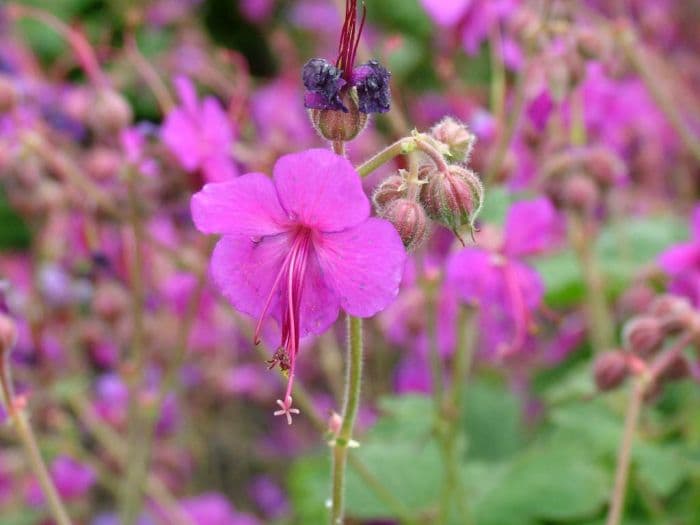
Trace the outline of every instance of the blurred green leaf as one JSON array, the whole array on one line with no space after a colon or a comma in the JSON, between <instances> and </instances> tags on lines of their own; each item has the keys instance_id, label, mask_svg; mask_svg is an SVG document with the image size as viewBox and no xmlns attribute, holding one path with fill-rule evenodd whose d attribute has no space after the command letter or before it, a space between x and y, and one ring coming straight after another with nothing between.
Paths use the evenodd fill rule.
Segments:
<instances>
[{"instance_id":1,"label":"blurred green leaf","mask_svg":"<svg viewBox=\"0 0 700 525\"><path fill-rule=\"evenodd\" d=\"M526 451L510 464L503 474L500 481L494 489L480 500L476 508L476 520L479 525L518 525L539 519L546 520L567 520L584 518L594 514L604 506L608 493L609 477L604 470L593 462L582 460L580 449L554 443L548 446Z\"/></svg>"},{"instance_id":2,"label":"blurred green leaf","mask_svg":"<svg viewBox=\"0 0 700 525\"><path fill-rule=\"evenodd\" d=\"M466 394L464 420L468 440L467 455L470 460L497 460L511 455L519 449L523 442L521 415L521 403L513 393L505 387L489 384L484 381L479 381L469 386Z\"/></svg>"},{"instance_id":3,"label":"blurred green leaf","mask_svg":"<svg viewBox=\"0 0 700 525\"><path fill-rule=\"evenodd\" d=\"M0 190L0 250L7 250L25 248L29 246L30 234L24 222L9 206L3 197L1 189Z\"/></svg>"},{"instance_id":4,"label":"blurred green leaf","mask_svg":"<svg viewBox=\"0 0 700 525\"><path fill-rule=\"evenodd\" d=\"M390 30L397 31L407 35L412 35L426 41L433 36L433 26L429 18L418 0L367 0L367 13L368 19L374 24Z\"/></svg>"}]
</instances>

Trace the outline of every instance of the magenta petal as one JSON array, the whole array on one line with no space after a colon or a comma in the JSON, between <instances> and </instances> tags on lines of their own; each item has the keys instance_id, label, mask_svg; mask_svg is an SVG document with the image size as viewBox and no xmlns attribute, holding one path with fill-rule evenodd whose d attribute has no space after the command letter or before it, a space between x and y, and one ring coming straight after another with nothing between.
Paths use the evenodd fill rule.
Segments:
<instances>
[{"instance_id":1,"label":"magenta petal","mask_svg":"<svg viewBox=\"0 0 700 525\"><path fill-rule=\"evenodd\" d=\"M201 121L203 137L210 148L215 148L230 149L234 136L234 132L232 124L218 100L212 97L208 97L203 100L201 115Z\"/></svg>"},{"instance_id":2,"label":"magenta petal","mask_svg":"<svg viewBox=\"0 0 700 525\"><path fill-rule=\"evenodd\" d=\"M362 189L361 179L348 160L327 150L313 149L297 153L283 156L275 163L273 176L280 202L289 215L302 224L326 232L338 231L359 224L370 215L369 201Z\"/></svg>"},{"instance_id":3,"label":"magenta petal","mask_svg":"<svg viewBox=\"0 0 700 525\"><path fill-rule=\"evenodd\" d=\"M473 0L420 0L424 8L430 17L439 25L445 27L449 27L455 25L460 19L471 5Z\"/></svg>"},{"instance_id":4,"label":"magenta petal","mask_svg":"<svg viewBox=\"0 0 700 525\"><path fill-rule=\"evenodd\" d=\"M220 291L231 303L235 309L257 318L262 314L265 305L290 246L290 237L287 233L265 237L257 242L247 235L226 235L216 244L211 261L211 274ZM280 293L278 288L270 304L269 315L280 321Z\"/></svg>"},{"instance_id":5,"label":"magenta petal","mask_svg":"<svg viewBox=\"0 0 700 525\"><path fill-rule=\"evenodd\" d=\"M300 313L300 330L301 336L312 334L321 334L338 318L340 306L340 300L335 290L330 288L325 278L317 257L311 254L304 277L304 285L301 302Z\"/></svg>"},{"instance_id":6,"label":"magenta petal","mask_svg":"<svg viewBox=\"0 0 700 525\"><path fill-rule=\"evenodd\" d=\"M539 198L534 200L518 202L512 205L506 217L505 232L505 243L504 252L511 256L520 256L533 255L552 248L561 241L563 234L563 223L551 202L546 198Z\"/></svg>"},{"instance_id":7,"label":"magenta petal","mask_svg":"<svg viewBox=\"0 0 700 525\"><path fill-rule=\"evenodd\" d=\"M691 232L693 237L696 241L700 242L700 206L696 206L693 211L691 219Z\"/></svg>"},{"instance_id":8,"label":"magenta petal","mask_svg":"<svg viewBox=\"0 0 700 525\"><path fill-rule=\"evenodd\" d=\"M184 76L179 76L174 79L175 88L182 105L188 113L195 114L197 111L197 97L195 88L190 79Z\"/></svg>"},{"instance_id":9,"label":"magenta petal","mask_svg":"<svg viewBox=\"0 0 700 525\"><path fill-rule=\"evenodd\" d=\"M170 151L177 159L185 170L189 171L193 171L198 167L200 159L199 150L197 146L198 140L198 132L191 118L184 110L176 109L169 113L161 129L161 137L163 142Z\"/></svg>"},{"instance_id":10,"label":"magenta petal","mask_svg":"<svg viewBox=\"0 0 700 525\"><path fill-rule=\"evenodd\" d=\"M228 155L222 154L224 155L217 155L206 159L202 165L202 171L206 182L221 182L229 180L236 177L238 174L238 170L232 159Z\"/></svg>"},{"instance_id":11,"label":"magenta petal","mask_svg":"<svg viewBox=\"0 0 700 525\"><path fill-rule=\"evenodd\" d=\"M267 176L257 173L251 173L225 182L207 184L193 196L191 203L192 217L197 228L204 233L233 234L256 236L272 235L284 231L288 221L287 217L280 205L272 182Z\"/></svg>"},{"instance_id":12,"label":"magenta petal","mask_svg":"<svg viewBox=\"0 0 700 525\"><path fill-rule=\"evenodd\" d=\"M700 269L700 245L693 243L678 244L668 249L659 255L658 262L662 269L669 275L680 275L690 271Z\"/></svg>"},{"instance_id":13,"label":"magenta petal","mask_svg":"<svg viewBox=\"0 0 700 525\"><path fill-rule=\"evenodd\" d=\"M361 317L369 317L384 309L396 298L401 280L406 258L405 250L398 234L391 224L381 219L371 218L361 225L341 232L324 234L316 243L317 254L321 268L329 285L334 289L340 298L340 305L348 314Z\"/></svg>"},{"instance_id":14,"label":"magenta petal","mask_svg":"<svg viewBox=\"0 0 700 525\"><path fill-rule=\"evenodd\" d=\"M468 248L462 250L451 257L447 264L447 282L449 286L453 287L463 301L470 303L488 303L501 298L504 285L503 275L497 266L498 256L477 248Z\"/></svg>"}]
</instances>

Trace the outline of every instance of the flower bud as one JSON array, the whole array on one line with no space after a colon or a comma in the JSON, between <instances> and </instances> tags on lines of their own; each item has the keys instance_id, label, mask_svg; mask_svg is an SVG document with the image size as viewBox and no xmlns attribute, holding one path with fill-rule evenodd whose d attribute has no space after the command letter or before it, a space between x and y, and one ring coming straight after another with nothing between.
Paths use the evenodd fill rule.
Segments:
<instances>
[{"instance_id":1,"label":"flower bud","mask_svg":"<svg viewBox=\"0 0 700 525\"><path fill-rule=\"evenodd\" d=\"M467 126L450 117L446 117L431 129L431 136L446 146L447 146L447 155L452 161L460 163L465 163L469 160L471 153L476 141L476 136L468 130Z\"/></svg>"},{"instance_id":2,"label":"flower bud","mask_svg":"<svg viewBox=\"0 0 700 525\"><path fill-rule=\"evenodd\" d=\"M341 98L343 105L348 111L332 109L309 109L309 116L314 127L321 137L329 141L341 141L345 142L350 141L357 137L365 128L368 120L367 114L361 112L358 104L356 91L352 89L343 93Z\"/></svg>"},{"instance_id":3,"label":"flower bud","mask_svg":"<svg viewBox=\"0 0 700 525\"><path fill-rule=\"evenodd\" d=\"M586 152L584 164L587 173L594 178L599 185L603 188L608 188L624 178L626 169L624 163L617 154L606 148L598 147Z\"/></svg>"},{"instance_id":4,"label":"flower bud","mask_svg":"<svg viewBox=\"0 0 700 525\"><path fill-rule=\"evenodd\" d=\"M384 180L376 189L373 195L373 202L377 213L381 213L390 203L405 196L406 182L402 176L398 175L392 175Z\"/></svg>"},{"instance_id":5,"label":"flower bud","mask_svg":"<svg viewBox=\"0 0 700 525\"><path fill-rule=\"evenodd\" d=\"M687 299L669 294L659 297L653 301L649 309L650 315L655 316L660 320L665 330L670 333L674 333L691 325L693 321L694 315L693 308Z\"/></svg>"},{"instance_id":6,"label":"flower bud","mask_svg":"<svg viewBox=\"0 0 700 525\"><path fill-rule=\"evenodd\" d=\"M678 381L684 379L690 375L690 365L686 356L682 354L676 354L659 375L659 380L664 381Z\"/></svg>"},{"instance_id":7,"label":"flower bud","mask_svg":"<svg viewBox=\"0 0 700 525\"><path fill-rule=\"evenodd\" d=\"M0 359L4 356L6 352L10 351L16 342L17 336L17 328L15 322L7 315L0 313Z\"/></svg>"},{"instance_id":8,"label":"flower bud","mask_svg":"<svg viewBox=\"0 0 700 525\"><path fill-rule=\"evenodd\" d=\"M624 344L627 349L644 358L651 356L659 349L664 339L664 331L660 321L655 316L640 316L629 320L623 328L622 337Z\"/></svg>"},{"instance_id":9,"label":"flower bud","mask_svg":"<svg viewBox=\"0 0 700 525\"><path fill-rule=\"evenodd\" d=\"M626 378L629 372L625 355L622 351L618 351L607 352L598 356L595 361L594 366L594 377L596 385L600 391L607 391L612 390L621 385Z\"/></svg>"},{"instance_id":10,"label":"flower bud","mask_svg":"<svg viewBox=\"0 0 700 525\"><path fill-rule=\"evenodd\" d=\"M587 213L591 212L597 205L599 198L599 192L598 188L593 180L585 174L579 172L573 174L566 178L563 184L561 197L564 204L570 208Z\"/></svg>"},{"instance_id":11,"label":"flower bud","mask_svg":"<svg viewBox=\"0 0 700 525\"><path fill-rule=\"evenodd\" d=\"M472 228L483 204L484 190L482 183L474 172L452 164L446 171L431 170L427 175L427 180L421 189L420 199L429 217L455 231L463 225L468 225Z\"/></svg>"},{"instance_id":12,"label":"flower bud","mask_svg":"<svg viewBox=\"0 0 700 525\"><path fill-rule=\"evenodd\" d=\"M413 250L419 246L425 239L428 231L428 222L424 209L418 202L404 198L400 198L389 203L384 209L381 216L392 223L397 230L407 250Z\"/></svg>"},{"instance_id":13,"label":"flower bud","mask_svg":"<svg viewBox=\"0 0 700 525\"><path fill-rule=\"evenodd\" d=\"M14 85L8 76L0 74L0 115L1 115L10 111L15 107L19 99L18 92Z\"/></svg>"},{"instance_id":14,"label":"flower bud","mask_svg":"<svg viewBox=\"0 0 700 525\"><path fill-rule=\"evenodd\" d=\"M89 115L90 123L93 128L100 133L109 134L117 133L127 127L132 122L133 114L131 107L128 102L122 95L115 91L110 89L103 89L97 93L92 110Z\"/></svg>"}]
</instances>

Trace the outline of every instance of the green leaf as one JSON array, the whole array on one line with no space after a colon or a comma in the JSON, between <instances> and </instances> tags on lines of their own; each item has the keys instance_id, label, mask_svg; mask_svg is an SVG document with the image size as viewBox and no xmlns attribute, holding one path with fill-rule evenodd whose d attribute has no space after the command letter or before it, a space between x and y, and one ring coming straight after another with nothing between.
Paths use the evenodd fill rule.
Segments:
<instances>
[{"instance_id":1,"label":"green leaf","mask_svg":"<svg viewBox=\"0 0 700 525\"><path fill-rule=\"evenodd\" d=\"M293 464L288 476L288 492L294 508L297 523L326 523L328 516L326 502L330 495L330 467L329 454L321 456L313 456L301 458Z\"/></svg>"},{"instance_id":2,"label":"green leaf","mask_svg":"<svg viewBox=\"0 0 700 525\"><path fill-rule=\"evenodd\" d=\"M583 460L580 448L563 446L552 443L551 446L537 448L522 454L508 466L496 487L479 501L476 510L476 522L480 525L517 525L537 520L565 520L580 519L593 515L601 509L606 502L610 478L604 470L593 462Z\"/></svg>"},{"instance_id":3,"label":"green leaf","mask_svg":"<svg viewBox=\"0 0 700 525\"><path fill-rule=\"evenodd\" d=\"M497 460L511 455L519 449L523 441L523 437L521 429L521 403L509 388L480 381L472 384L467 389L464 407L463 423L466 427L466 432L468 441L467 456L470 460Z\"/></svg>"}]
</instances>

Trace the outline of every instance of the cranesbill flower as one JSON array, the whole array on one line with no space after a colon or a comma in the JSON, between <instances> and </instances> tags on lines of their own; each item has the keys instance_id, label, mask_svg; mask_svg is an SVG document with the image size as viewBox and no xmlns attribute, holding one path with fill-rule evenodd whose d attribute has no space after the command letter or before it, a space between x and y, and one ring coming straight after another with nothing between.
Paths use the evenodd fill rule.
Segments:
<instances>
[{"instance_id":1,"label":"cranesbill flower","mask_svg":"<svg viewBox=\"0 0 700 525\"><path fill-rule=\"evenodd\" d=\"M182 105L169 112L162 129L162 140L184 169L190 172L201 170L204 178L207 182L223 181L238 175L237 168L230 155L234 140L234 131L231 123L219 102L214 97L205 97L201 104L197 99L195 89L190 80L185 77L177 77L174 82Z\"/></svg>"},{"instance_id":2,"label":"cranesbill flower","mask_svg":"<svg viewBox=\"0 0 700 525\"><path fill-rule=\"evenodd\" d=\"M670 292L689 298L696 306L700 304L700 206L696 206L691 221L692 241L675 245L663 252L659 257L658 262L662 269L671 279L669 285Z\"/></svg>"},{"instance_id":3,"label":"cranesbill flower","mask_svg":"<svg viewBox=\"0 0 700 525\"><path fill-rule=\"evenodd\" d=\"M270 315L281 325L281 344L270 362L288 373L288 386L277 415L285 415L291 424L291 414L299 413L292 406L291 394L300 337L323 332L335 321L341 308L350 315L369 318L389 305L397 295L406 255L398 233L387 221L370 217L370 204L362 189L360 177L347 160L327 150L314 149L281 157L275 165L272 180L260 173L251 173L222 183L208 184L192 198L192 213L196 228L205 233L223 234L213 253L211 270L214 281L236 309L259 319L254 338L259 341L263 321Z\"/></svg>"},{"instance_id":4,"label":"cranesbill flower","mask_svg":"<svg viewBox=\"0 0 700 525\"><path fill-rule=\"evenodd\" d=\"M447 284L452 286L463 301L479 306L481 321L484 345L495 352L497 358L514 355L524 348L532 327L533 313L540 307L544 292L544 286L538 273L519 259L523 257L538 254L557 244L562 234L562 228L553 205L545 198L516 203L511 208L506 219L504 240L496 249L466 248L452 256L447 265Z\"/></svg>"}]
</instances>

